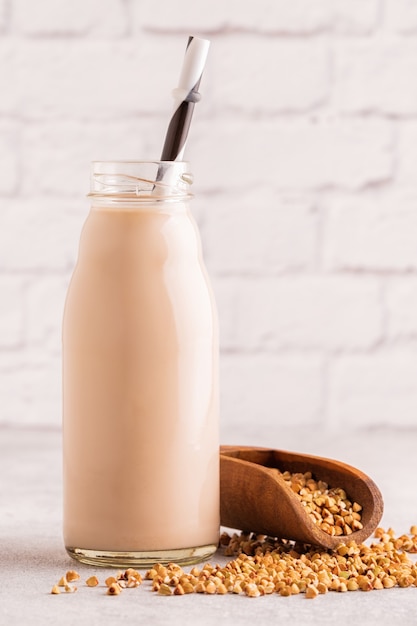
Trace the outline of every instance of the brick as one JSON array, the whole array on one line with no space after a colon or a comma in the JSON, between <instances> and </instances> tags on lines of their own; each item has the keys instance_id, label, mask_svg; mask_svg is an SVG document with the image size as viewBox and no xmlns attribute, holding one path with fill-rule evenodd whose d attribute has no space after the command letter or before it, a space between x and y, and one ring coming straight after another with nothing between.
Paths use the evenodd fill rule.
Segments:
<instances>
[{"instance_id":1,"label":"brick","mask_svg":"<svg viewBox=\"0 0 417 626\"><path fill-rule=\"evenodd\" d=\"M36 349L45 354L60 357L62 340L62 325L64 306L69 280L69 272L65 275L51 276L37 276L28 284L26 296L26 312L25 335L26 345L36 353Z\"/></svg>"},{"instance_id":2,"label":"brick","mask_svg":"<svg viewBox=\"0 0 417 626\"><path fill-rule=\"evenodd\" d=\"M236 119L224 119L217 121L202 119L193 127L193 136L188 148L188 157L193 162L197 181L201 188L210 190L255 187L262 189L264 185L274 185L275 189L338 187L354 189L390 179L393 171L393 157L391 142L391 130L387 122L379 120L328 119L319 116L304 120L266 121L260 120L243 122Z\"/></svg>"},{"instance_id":3,"label":"brick","mask_svg":"<svg viewBox=\"0 0 417 626\"><path fill-rule=\"evenodd\" d=\"M70 0L43 0L41 4L29 0L13 0L12 26L15 31L27 35L59 35L63 36L72 35L98 35L102 36L123 35L127 29L127 14L123 3L119 0Z\"/></svg>"},{"instance_id":4,"label":"brick","mask_svg":"<svg viewBox=\"0 0 417 626\"><path fill-rule=\"evenodd\" d=\"M132 4L134 22L138 31L144 28L154 31L189 32L219 32L242 31L276 33L308 33L328 27L331 22L331 10L332 0L317 0L313 3L309 0L258 0L256 5L248 2L213 0L204 9L202 5L191 0L178 0L174 3L165 3L163 12L155 10L155 3L151 0L143 0Z\"/></svg>"},{"instance_id":5,"label":"brick","mask_svg":"<svg viewBox=\"0 0 417 626\"><path fill-rule=\"evenodd\" d=\"M343 276L295 276L288 277L220 278L213 275L213 284L219 313L221 346L225 350L261 350L306 349L310 350L371 349L382 337L382 314L380 306L378 285L374 279Z\"/></svg>"},{"instance_id":6,"label":"brick","mask_svg":"<svg viewBox=\"0 0 417 626\"><path fill-rule=\"evenodd\" d=\"M89 189L90 163L94 160L152 160L159 156L165 133L165 123L145 117L121 122L96 123L87 123L69 122L33 125L26 127L23 134L24 138L22 153L25 175L23 182L23 192L27 194L51 194L55 196L74 196L78 199L84 198Z\"/></svg>"},{"instance_id":7,"label":"brick","mask_svg":"<svg viewBox=\"0 0 417 626\"><path fill-rule=\"evenodd\" d=\"M74 201L63 202L61 198L33 198L12 198L5 202L4 210L0 214L0 269L7 271L48 271L52 272L63 271L68 271L73 267L76 258L79 238L83 221L88 211L88 201L83 199L83 210L76 211L78 204Z\"/></svg>"},{"instance_id":8,"label":"brick","mask_svg":"<svg viewBox=\"0 0 417 626\"><path fill-rule=\"evenodd\" d=\"M409 186L414 187L417 179L417 123L410 120L406 121L402 120L397 126L398 139L397 140L397 159L396 178L399 183Z\"/></svg>"},{"instance_id":9,"label":"brick","mask_svg":"<svg viewBox=\"0 0 417 626\"><path fill-rule=\"evenodd\" d=\"M224 354L221 358L221 398L222 426L229 431L235 426L235 435L253 425L257 424L258 433L260 423L265 430L278 425L289 426L316 423L319 418L322 394L322 363L319 357L307 355L289 355L285 356L269 355L240 355Z\"/></svg>"},{"instance_id":10,"label":"brick","mask_svg":"<svg viewBox=\"0 0 417 626\"><path fill-rule=\"evenodd\" d=\"M183 50L173 45L174 39L166 37L162 46L159 37L144 37L140 38L108 41L96 39L9 39L0 41L0 83L13 85L13 89L3 90L0 102L0 113L20 115L28 119L37 119L41 117L105 119L118 115L122 119L127 115L167 113L172 107L171 89L175 86L179 63L178 59L182 60ZM178 56L169 53L171 49L178 52Z\"/></svg>"},{"instance_id":11,"label":"brick","mask_svg":"<svg viewBox=\"0 0 417 626\"><path fill-rule=\"evenodd\" d=\"M0 349L18 348L22 345L24 329L24 288L22 280L19 278L11 276L0 275L0 291L1 295L0 302Z\"/></svg>"},{"instance_id":12,"label":"brick","mask_svg":"<svg viewBox=\"0 0 417 626\"><path fill-rule=\"evenodd\" d=\"M0 195L4 194L9 195L16 191L19 183L18 135L17 127L12 128L0 123Z\"/></svg>"},{"instance_id":13,"label":"brick","mask_svg":"<svg viewBox=\"0 0 417 626\"><path fill-rule=\"evenodd\" d=\"M268 188L264 188L261 193L257 190L236 193L235 195L225 194L196 198L200 210L202 223L201 230L204 246L204 253L207 264L211 271L218 273L259 274L311 267L315 261L317 241L318 215L312 200L298 195L278 196L276 192Z\"/></svg>"},{"instance_id":14,"label":"brick","mask_svg":"<svg viewBox=\"0 0 417 626\"><path fill-rule=\"evenodd\" d=\"M402 34L412 34L416 32L417 28L417 3L413 0L385 0L385 25L387 30L401 33Z\"/></svg>"},{"instance_id":15,"label":"brick","mask_svg":"<svg viewBox=\"0 0 417 626\"><path fill-rule=\"evenodd\" d=\"M387 316L387 334L390 339L394 339L411 340L417 338L417 282L416 277L409 277L391 279L386 286L385 293L385 305Z\"/></svg>"},{"instance_id":16,"label":"brick","mask_svg":"<svg viewBox=\"0 0 417 626\"><path fill-rule=\"evenodd\" d=\"M331 10L333 14L333 22L335 31L340 34L367 34L376 28L380 18L381 0L335 0L332 4Z\"/></svg>"},{"instance_id":17,"label":"brick","mask_svg":"<svg viewBox=\"0 0 417 626\"><path fill-rule=\"evenodd\" d=\"M334 84L335 104L341 110L351 112L379 112L396 115L415 115L417 111L417 89L412 88L417 71L417 44L414 40L392 41L383 41L337 43L335 57L335 80Z\"/></svg>"},{"instance_id":18,"label":"brick","mask_svg":"<svg viewBox=\"0 0 417 626\"><path fill-rule=\"evenodd\" d=\"M0 32L4 31L6 28L8 24L8 18L9 12L7 0L0 0Z\"/></svg>"},{"instance_id":19,"label":"brick","mask_svg":"<svg viewBox=\"0 0 417 626\"><path fill-rule=\"evenodd\" d=\"M15 427L24 426L37 426L60 427L62 419L61 376L62 367L60 357L44 359L28 354L13 354L0 353L0 396L2 400L1 423Z\"/></svg>"},{"instance_id":20,"label":"brick","mask_svg":"<svg viewBox=\"0 0 417 626\"><path fill-rule=\"evenodd\" d=\"M257 112L273 113L279 111L300 111L316 106L327 98L330 86L329 67L330 53L327 46L321 42L278 39L252 36L230 36L217 39L211 47L209 65L212 89L210 97L222 111Z\"/></svg>"},{"instance_id":21,"label":"brick","mask_svg":"<svg viewBox=\"0 0 417 626\"><path fill-rule=\"evenodd\" d=\"M327 205L327 217L323 231L323 255L326 268L334 270L347 269L354 270L363 269L367 270L404 271L417 268L417 251L415 243L415 234L417 227L416 205L417 201L417 189L405 189L389 193L385 191L379 192L371 192L357 196L332 198Z\"/></svg>"},{"instance_id":22,"label":"brick","mask_svg":"<svg viewBox=\"0 0 417 626\"><path fill-rule=\"evenodd\" d=\"M366 355L353 355L341 357L332 367L328 382L329 401L328 406L328 421L336 428L366 428L372 426L414 427L417 411L417 388L416 384L417 356L413 347L396 352L375 353Z\"/></svg>"}]
</instances>

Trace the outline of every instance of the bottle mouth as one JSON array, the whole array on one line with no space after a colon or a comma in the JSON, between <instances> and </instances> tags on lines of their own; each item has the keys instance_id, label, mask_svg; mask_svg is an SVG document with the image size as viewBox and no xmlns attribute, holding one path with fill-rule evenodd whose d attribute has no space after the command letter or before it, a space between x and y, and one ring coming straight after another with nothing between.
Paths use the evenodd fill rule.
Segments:
<instances>
[{"instance_id":1,"label":"bottle mouth","mask_svg":"<svg viewBox=\"0 0 417 626\"><path fill-rule=\"evenodd\" d=\"M91 164L90 191L89 196L100 197L117 197L129 199L165 200L174 199L185 199L191 196L190 187L193 182L193 176L189 169L189 162L154 161L150 162L140 161L124 161L110 162L96 161Z\"/></svg>"}]
</instances>

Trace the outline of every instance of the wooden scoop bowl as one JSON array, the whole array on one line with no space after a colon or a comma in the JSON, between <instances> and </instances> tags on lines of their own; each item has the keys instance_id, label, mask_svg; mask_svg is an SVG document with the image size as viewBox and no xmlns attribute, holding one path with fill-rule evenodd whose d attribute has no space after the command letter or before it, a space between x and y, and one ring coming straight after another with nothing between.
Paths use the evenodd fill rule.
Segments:
<instances>
[{"instance_id":1,"label":"wooden scoop bowl","mask_svg":"<svg viewBox=\"0 0 417 626\"><path fill-rule=\"evenodd\" d=\"M379 489L369 477L353 467L337 461L319 457L285 451L255 447L220 446L220 460L221 524L227 527L264 534L274 537L291 539L333 550L339 545L353 540L360 543L370 536L378 525L383 513L383 501ZM314 523L295 494L288 486L280 475L271 468L277 468L282 472L312 472L314 478L325 481L330 487L340 487L345 490L350 500L358 503L363 507L361 512L363 528L348 535L331 536Z\"/></svg>"}]
</instances>

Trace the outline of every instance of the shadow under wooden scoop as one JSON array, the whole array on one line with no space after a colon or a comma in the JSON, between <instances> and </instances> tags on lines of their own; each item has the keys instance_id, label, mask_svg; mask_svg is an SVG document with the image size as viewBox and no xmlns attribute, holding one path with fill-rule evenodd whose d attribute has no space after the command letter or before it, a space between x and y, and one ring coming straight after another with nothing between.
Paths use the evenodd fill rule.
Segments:
<instances>
[{"instance_id":1,"label":"shadow under wooden scoop","mask_svg":"<svg viewBox=\"0 0 417 626\"><path fill-rule=\"evenodd\" d=\"M375 483L365 474L353 467L337 461L315 456L265 448L232 446L220 446L220 462L221 524L226 527L259 533L275 537L295 540L333 550L339 545L353 540L360 543L370 536L378 525L383 513L383 501L381 493ZM273 468L285 471L304 473L310 471L317 480L324 480L330 487L340 487L344 489L349 499L363 506L361 512L363 528L348 535L331 536L313 522L294 492L289 488L282 477Z\"/></svg>"}]
</instances>

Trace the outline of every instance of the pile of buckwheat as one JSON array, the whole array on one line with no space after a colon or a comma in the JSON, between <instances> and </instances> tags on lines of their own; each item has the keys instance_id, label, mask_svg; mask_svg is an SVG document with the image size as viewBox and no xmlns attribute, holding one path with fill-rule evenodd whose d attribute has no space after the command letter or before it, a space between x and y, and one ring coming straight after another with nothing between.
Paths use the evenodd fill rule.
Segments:
<instances>
[{"instance_id":1,"label":"pile of buckwheat","mask_svg":"<svg viewBox=\"0 0 417 626\"><path fill-rule=\"evenodd\" d=\"M405 553L417 553L417 525L410 527L410 534L397 537L391 528L386 531L378 527L373 537L378 540L368 545L354 542L342 543L334 550L323 550L317 547L252 533L233 534L223 533L219 544L226 556L235 557L224 565L206 563L200 567L194 566L188 573L179 565L172 562L167 565L155 564L143 577L150 582L152 591L164 596L181 595L196 593L224 595L229 593L255 597L272 594L290 596L304 593L306 598L314 598L329 591L364 591L388 589L396 586L403 587L417 586L417 565ZM315 479L311 473L293 473L276 469L287 485L295 494L311 519L324 531L333 536L347 536L362 528L361 515L362 505L350 500L343 488L330 488L326 482ZM124 589L139 587L143 581L142 574L130 568L105 579L106 595L119 595ZM68 594L77 591L77 587L71 584L81 578L77 572L69 570L52 589L51 594L60 594L62 587ZM99 581L95 575L85 580L88 587L99 586Z\"/></svg>"},{"instance_id":2,"label":"pile of buckwheat","mask_svg":"<svg viewBox=\"0 0 417 626\"><path fill-rule=\"evenodd\" d=\"M228 593L243 594L252 597L275 593L285 597L305 593L305 598L313 598L328 591L366 591L391 588L395 586L406 587L417 586L417 565L407 557L405 551L417 553L417 526L412 526L411 536L405 535L396 538L392 528L386 532L379 527L374 535L380 541L369 546L354 543L342 544L334 551L321 551L317 548L298 544L290 541L272 539L265 536L243 534L230 536L225 532L220 540L228 554L234 553L237 557L224 566L206 564L200 569L194 567L187 575L178 565L172 564L166 566L156 565L145 575L152 580L152 589L162 595L181 595L188 593L224 594Z\"/></svg>"},{"instance_id":3,"label":"pile of buckwheat","mask_svg":"<svg viewBox=\"0 0 417 626\"><path fill-rule=\"evenodd\" d=\"M325 482L314 478L311 472L301 473L282 472L276 469L274 470L281 476L289 488L294 492L312 521L316 524L325 532L333 536L348 535L363 528L361 521L361 514L362 506L356 502L350 501L344 489L338 487L332 488Z\"/></svg>"},{"instance_id":4,"label":"pile of buckwheat","mask_svg":"<svg viewBox=\"0 0 417 626\"><path fill-rule=\"evenodd\" d=\"M312 599L329 591L366 591L388 589L396 586L403 587L417 586L417 565L405 553L417 553L417 526L412 526L409 533L396 537L392 529L384 530L378 527L374 536L377 541L368 546L353 541L341 545L334 551L324 551L315 547L253 534L222 534L220 543L226 554L236 556L225 565L213 565L206 563L199 568L195 566L188 573L174 562L167 565L155 564L145 575L145 579L150 581L151 589L161 595L166 596L196 593L224 595L229 593L255 597L271 594L290 596L304 593L306 598ZM132 568L107 578L105 582L107 595L119 595L125 588L141 586L142 575ZM80 579L78 572L70 571L53 588L51 594L59 593L62 586L67 593L78 590L69 583ZM96 576L91 576L85 583L91 587L100 585Z\"/></svg>"}]
</instances>

